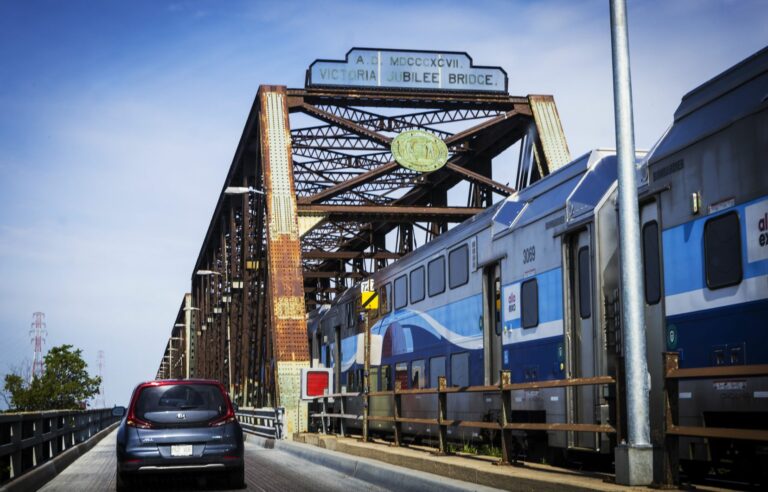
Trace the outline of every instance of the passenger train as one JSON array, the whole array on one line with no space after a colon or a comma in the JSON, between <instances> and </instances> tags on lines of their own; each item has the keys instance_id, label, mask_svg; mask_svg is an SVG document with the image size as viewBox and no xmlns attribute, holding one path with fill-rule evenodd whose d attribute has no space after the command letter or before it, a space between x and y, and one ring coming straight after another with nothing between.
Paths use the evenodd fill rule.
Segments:
<instances>
[{"instance_id":1,"label":"passenger train","mask_svg":"<svg viewBox=\"0 0 768 492\"><path fill-rule=\"evenodd\" d=\"M379 308L371 314L371 391L435 387L440 376L451 386L498 384L501 370L510 371L513 383L619 374L623 367L621 333L619 234L617 203L617 158L612 150L594 150L457 226L372 276L379 293ZM682 368L768 363L768 105L768 49L764 49L685 95L674 116L674 122L649 153L637 153L647 352L650 376L651 434L654 449L663 449L663 352L678 351ZM680 384L680 425L768 428L768 378L733 378L726 380L701 379ZM338 297L334 303L310 314L308 328L314 366L333 367L337 389L363 390L363 326L358 315L360 290L357 286ZM512 410L515 421L615 424L622 419L612 385L513 392ZM616 443L610 435L584 432L520 432L519 443L529 457L581 454L611 456ZM727 462L733 453L764 461L768 455L766 446L685 437L680 442L680 459L689 471ZM496 421L502 406L497 393L451 395L448 419ZM403 400L403 417L435 418L435 395L415 395ZM457 441L493 439L480 431L458 428L449 430L449 438ZM403 431L418 440L438 435L436 427L404 424ZM390 415L387 397L372 397L371 414ZM391 432L391 424L373 422L373 431ZM351 401L346 413L358 411Z\"/></svg>"}]
</instances>

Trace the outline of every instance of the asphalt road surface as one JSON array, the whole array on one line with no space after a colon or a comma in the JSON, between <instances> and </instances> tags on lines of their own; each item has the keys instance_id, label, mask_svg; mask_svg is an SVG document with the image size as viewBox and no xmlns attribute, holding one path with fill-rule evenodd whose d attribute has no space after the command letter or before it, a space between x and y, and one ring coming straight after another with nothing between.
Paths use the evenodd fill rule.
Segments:
<instances>
[{"instance_id":1,"label":"asphalt road surface","mask_svg":"<svg viewBox=\"0 0 768 492\"><path fill-rule=\"evenodd\" d=\"M380 491L385 490L331 469L303 460L292 455L275 449L263 449L246 440L245 447L245 470L247 490L258 491L327 491L350 490ZM113 431L93 448L81 457L40 490L48 492L63 491L89 492L94 491L115 491L115 441L116 431ZM219 491L228 490L221 482L213 477L207 478L195 477L191 472L180 475L163 475L150 477L136 490L215 490Z\"/></svg>"}]
</instances>

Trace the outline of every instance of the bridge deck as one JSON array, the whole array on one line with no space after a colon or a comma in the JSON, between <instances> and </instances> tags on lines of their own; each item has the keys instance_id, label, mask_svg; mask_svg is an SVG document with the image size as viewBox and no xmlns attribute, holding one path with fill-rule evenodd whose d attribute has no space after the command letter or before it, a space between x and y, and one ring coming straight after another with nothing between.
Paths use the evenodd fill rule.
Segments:
<instances>
[{"instance_id":1,"label":"bridge deck","mask_svg":"<svg viewBox=\"0 0 768 492\"><path fill-rule=\"evenodd\" d=\"M278 450L260 448L246 439L246 474L247 490L270 491L303 490L323 491L342 490L360 490L377 491L384 490L368 483L328 468L308 462L290 454ZM72 490L79 492L102 491L115 491L115 441L116 431L113 431L94 447L71 465L40 490L47 492ZM187 476L154 476L141 486L141 490L228 490L215 480L204 480Z\"/></svg>"}]
</instances>

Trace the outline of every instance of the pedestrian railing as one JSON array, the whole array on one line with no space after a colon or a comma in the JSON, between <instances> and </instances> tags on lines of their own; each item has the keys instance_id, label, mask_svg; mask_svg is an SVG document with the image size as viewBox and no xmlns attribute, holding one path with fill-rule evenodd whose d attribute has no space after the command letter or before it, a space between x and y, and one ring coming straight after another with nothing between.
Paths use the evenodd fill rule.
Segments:
<instances>
[{"instance_id":1,"label":"pedestrian railing","mask_svg":"<svg viewBox=\"0 0 768 492\"><path fill-rule=\"evenodd\" d=\"M284 407L278 407L274 408L268 407L263 408L241 408L236 411L236 415L244 431L266 438L284 439L284 419L285 411Z\"/></svg>"},{"instance_id":2,"label":"pedestrian railing","mask_svg":"<svg viewBox=\"0 0 768 492\"><path fill-rule=\"evenodd\" d=\"M665 441L664 478L666 484L670 485L679 483L679 436L713 439L725 439L759 441L768 441L768 430L762 429L728 428L717 427L679 426L679 384L681 380L768 376L768 365L737 365L690 368L679 368L679 352L668 352L663 354L665 373L664 382L665 404Z\"/></svg>"},{"instance_id":3,"label":"pedestrian railing","mask_svg":"<svg viewBox=\"0 0 768 492\"><path fill-rule=\"evenodd\" d=\"M511 372L502 370L499 385L458 387L448 387L445 376L438 377L438 388L410 389L400 389L398 381L394 390L388 391L341 393L325 395L314 398L320 405L321 411L310 414L312 418L321 419L322 431L326 433L331 419L339 419L340 434L346 434L344 421L351 420L363 421L363 439L368 440L368 423L376 421L392 423L394 428L394 444L398 446L403 444L402 424L415 424L434 425L439 429L438 438L439 454L448 453L448 429L454 427L465 427L501 431L502 463L509 463L515 460L513 431L547 431L616 433L616 427L606 424L564 423L547 423L517 422L513 419L512 408L512 392L522 390L535 390L594 385L616 385L616 379L610 376L542 381L522 383L511 383ZM495 393L500 394L502 407L497 421L472 421L448 419L448 398L450 394ZM436 418L416 418L404 417L402 411L402 397L409 395L428 395L437 394ZM371 397L392 397L392 415L368 415ZM348 398L363 398L363 414L347 413ZM339 412L331 413L327 411L328 405L337 399L340 401Z\"/></svg>"},{"instance_id":4,"label":"pedestrian railing","mask_svg":"<svg viewBox=\"0 0 768 492\"><path fill-rule=\"evenodd\" d=\"M120 419L112 415L112 408L83 411L72 410L60 411L9 413L0 413L0 484L4 484L39 466L70 448L87 440L104 428Z\"/></svg>"}]
</instances>

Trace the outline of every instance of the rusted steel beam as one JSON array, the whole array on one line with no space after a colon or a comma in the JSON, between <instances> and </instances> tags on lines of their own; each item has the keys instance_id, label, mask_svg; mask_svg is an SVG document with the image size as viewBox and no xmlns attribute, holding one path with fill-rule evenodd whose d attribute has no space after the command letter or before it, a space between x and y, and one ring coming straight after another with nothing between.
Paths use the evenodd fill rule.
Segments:
<instances>
[{"instance_id":1,"label":"rusted steel beam","mask_svg":"<svg viewBox=\"0 0 768 492\"><path fill-rule=\"evenodd\" d=\"M509 195L514 194L516 190L493 180L482 175L450 162L446 164L446 168L461 175L469 181L483 185L502 195Z\"/></svg>"},{"instance_id":2,"label":"rusted steel beam","mask_svg":"<svg viewBox=\"0 0 768 492\"><path fill-rule=\"evenodd\" d=\"M681 379L696 378L711 378L761 376L768 376L768 364L762 365L745 365L705 367L679 369L669 370L666 375L667 378Z\"/></svg>"},{"instance_id":3,"label":"rusted steel beam","mask_svg":"<svg viewBox=\"0 0 768 492\"><path fill-rule=\"evenodd\" d=\"M261 146L261 165L266 196L266 237L267 275L270 335L267 339L272 346L271 354L274 359L275 405L286 407L286 430L288 435L306 430L306 404L300 403L300 369L309 366L309 353L306 332L305 310L300 242L291 150L290 128L285 86L261 86L258 93L259 105L259 130Z\"/></svg>"},{"instance_id":4,"label":"rusted steel beam","mask_svg":"<svg viewBox=\"0 0 768 492\"><path fill-rule=\"evenodd\" d=\"M329 251L314 250L302 252L302 256L305 260L312 259L387 259L398 259L403 256L403 254L386 251L369 252L363 251Z\"/></svg>"},{"instance_id":5,"label":"rusted steel beam","mask_svg":"<svg viewBox=\"0 0 768 492\"><path fill-rule=\"evenodd\" d=\"M362 222L373 221L389 221L398 222L429 221L439 219L451 222L460 222L485 210L481 208L449 207L420 207L398 206L363 206L341 205L300 205L299 210L303 212L311 212L327 214L327 220L358 220Z\"/></svg>"},{"instance_id":6,"label":"rusted steel beam","mask_svg":"<svg viewBox=\"0 0 768 492\"><path fill-rule=\"evenodd\" d=\"M578 378L558 380L539 381L526 383L516 383L503 385L503 390L527 390L578 386L614 384L616 379L610 376L598 376L587 378Z\"/></svg>"},{"instance_id":7,"label":"rusted steel beam","mask_svg":"<svg viewBox=\"0 0 768 492\"><path fill-rule=\"evenodd\" d=\"M511 119L521 114L520 111L524 111L528 108L519 110L515 109L504 114L493 118L487 121L482 122L456 134L446 139L445 144L449 147L459 144L496 125L506 120Z\"/></svg>"},{"instance_id":8,"label":"rusted steel beam","mask_svg":"<svg viewBox=\"0 0 768 492\"><path fill-rule=\"evenodd\" d=\"M326 111L320 109L310 104L304 103L301 108L305 113L335 126L343 128L352 133L360 136L377 143L383 147L388 148L392 140L391 138L380 134L345 118L340 117Z\"/></svg>"},{"instance_id":9,"label":"rusted steel beam","mask_svg":"<svg viewBox=\"0 0 768 492\"><path fill-rule=\"evenodd\" d=\"M291 111L298 110L299 106L304 103L346 105L363 105L371 107L388 107L429 108L442 109L448 107L466 107L469 103L476 107L507 108L511 109L516 104L528 104L527 98L502 94L480 93L470 93L420 92L408 92L392 90L313 88L315 89L289 89L287 93L291 103Z\"/></svg>"},{"instance_id":10,"label":"rusted steel beam","mask_svg":"<svg viewBox=\"0 0 768 492\"><path fill-rule=\"evenodd\" d=\"M299 199L299 204L306 204L315 203L329 199L364 184L372 181L382 176L401 168L396 162L392 161L379 166L371 170L360 174L354 178L338 184L311 196Z\"/></svg>"},{"instance_id":11,"label":"rusted steel beam","mask_svg":"<svg viewBox=\"0 0 768 492\"><path fill-rule=\"evenodd\" d=\"M758 441L768 441L768 430L752 429L704 427L673 426L667 429L667 434L683 436L706 438L715 438Z\"/></svg>"}]
</instances>

